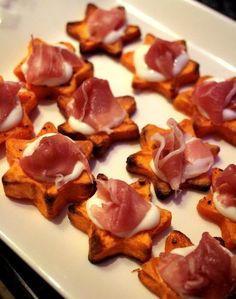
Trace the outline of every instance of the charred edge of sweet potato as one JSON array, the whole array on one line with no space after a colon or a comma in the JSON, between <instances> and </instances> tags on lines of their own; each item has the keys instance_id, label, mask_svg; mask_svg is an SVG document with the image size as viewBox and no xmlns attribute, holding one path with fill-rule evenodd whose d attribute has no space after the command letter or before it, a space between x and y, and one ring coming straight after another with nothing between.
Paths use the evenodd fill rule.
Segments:
<instances>
[{"instance_id":1,"label":"charred edge of sweet potato","mask_svg":"<svg viewBox=\"0 0 236 299\"><path fill-rule=\"evenodd\" d=\"M176 248L180 248L187 247L193 245L193 244L189 238L184 234L181 232L177 230L173 230L168 236L166 239L165 244L165 252L169 252Z\"/></svg>"},{"instance_id":2,"label":"charred edge of sweet potato","mask_svg":"<svg viewBox=\"0 0 236 299\"><path fill-rule=\"evenodd\" d=\"M99 136L92 136L88 139L92 141L93 145L93 155L98 158L103 156L107 151L110 146L112 141L111 140L110 138L107 138L107 136L103 136L103 138L98 138L101 136L97 135Z\"/></svg>"},{"instance_id":3,"label":"charred edge of sweet potato","mask_svg":"<svg viewBox=\"0 0 236 299\"><path fill-rule=\"evenodd\" d=\"M131 155L127 158L126 163L126 168L128 172L141 175L145 177L147 177L152 181L156 195L159 199L163 200L169 197L173 192L168 183L164 182L157 178L155 174L142 164L140 164L137 158L137 153L132 155Z\"/></svg>"},{"instance_id":4,"label":"charred edge of sweet potato","mask_svg":"<svg viewBox=\"0 0 236 299\"><path fill-rule=\"evenodd\" d=\"M58 131L63 134L70 137L74 140L86 140L90 141L93 145L93 156L100 157L104 155L107 151L111 144L119 141L121 142L127 140L136 140L139 136L139 132L138 127L131 119L127 118L121 125L113 129L110 135L105 132L100 132L87 136L75 131L69 126L68 122L63 123L58 127Z\"/></svg>"}]
</instances>

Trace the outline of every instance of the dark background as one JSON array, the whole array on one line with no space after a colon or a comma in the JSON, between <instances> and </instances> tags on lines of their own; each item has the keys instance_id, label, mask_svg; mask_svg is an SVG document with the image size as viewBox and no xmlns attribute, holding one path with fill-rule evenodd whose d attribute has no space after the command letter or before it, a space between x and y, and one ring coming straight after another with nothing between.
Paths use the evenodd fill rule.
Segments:
<instances>
[{"instance_id":1,"label":"dark background","mask_svg":"<svg viewBox=\"0 0 236 299\"><path fill-rule=\"evenodd\" d=\"M196 1L206 5L227 16L235 20L236 20L236 1L234 0L194 0Z\"/></svg>"}]
</instances>

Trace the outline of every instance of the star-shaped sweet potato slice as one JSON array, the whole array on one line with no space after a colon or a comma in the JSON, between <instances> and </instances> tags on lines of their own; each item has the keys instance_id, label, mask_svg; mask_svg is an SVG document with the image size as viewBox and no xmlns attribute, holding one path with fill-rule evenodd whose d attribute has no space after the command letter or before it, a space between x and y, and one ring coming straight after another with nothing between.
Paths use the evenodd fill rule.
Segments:
<instances>
[{"instance_id":1,"label":"star-shaped sweet potato slice","mask_svg":"<svg viewBox=\"0 0 236 299\"><path fill-rule=\"evenodd\" d=\"M162 81L158 81L152 82L153 81L148 81L139 77L136 71L134 63L134 51L130 51L132 52L127 52L122 54L121 59L121 63L129 70L134 74L132 84L132 88L139 90L154 91L163 95L168 99L172 99L178 94L179 88L185 85L193 83L198 79L199 75L199 64L193 60L189 60L187 64L183 69L175 78ZM155 36L151 34L147 34L144 39L144 44L149 45L153 44L155 40ZM186 50L186 45L184 40L179 40L178 43L183 44Z\"/></svg>"},{"instance_id":2,"label":"star-shaped sweet potato slice","mask_svg":"<svg viewBox=\"0 0 236 299\"><path fill-rule=\"evenodd\" d=\"M105 153L111 144L117 141L121 141L134 140L139 138L139 131L138 127L134 121L129 117L136 111L136 104L134 98L130 96L122 96L120 97L115 97L115 98L123 109L127 112L127 115L123 121L120 125L116 127L111 129L111 133L109 134L105 132L99 132L89 135L84 135L81 133L74 130L67 121L58 127L58 131L63 134L66 135L75 140L85 139L90 140L93 144L93 156L100 157L105 154ZM59 108L63 115L65 116L65 111L67 105L71 98L72 97L60 96L57 101Z\"/></svg>"},{"instance_id":3,"label":"star-shaped sweet potato slice","mask_svg":"<svg viewBox=\"0 0 236 299\"><path fill-rule=\"evenodd\" d=\"M17 139L12 138L7 140L6 145L6 151L7 159L10 165L10 169L3 175L2 180L3 185L6 196L16 200L28 200L32 202L46 218L51 219L57 216L66 205L70 202L74 202L84 200L92 195L95 190L95 182L85 169L77 179L72 180L65 184L60 188L56 187L55 183L46 183L37 181L25 174L20 165L19 161L26 146L29 142L33 142L35 138L31 140ZM92 145L90 141L75 141L80 147L87 159L90 158L92 151ZM47 122L44 126L37 137L50 133L57 133L57 130L52 123Z\"/></svg>"},{"instance_id":4,"label":"star-shaped sweet potato slice","mask_svg":"<svg viewBox=\"0 0 236 299\"><path fill-rule=\"evenodd\" d=\"M93 76L93 64L84 59L82 67L73 67L73 74L70 80L66 83L56 86L34 85L26 83L27 89L32 90L35 94L38 100L49 99L56 99L60 95L69 95L86 79ZM22 71L22 66L26 61L31 54L33 47L32 43L40 45L41 44L47 44L43 40L36 38L29 42L28 49L28 53L24 59L14 68L14 73L21 82L26 82L24 74ZM70 43L66 42L60 42L57 44L60 44L75 53L75 48Z\"/></svg>"},{"instance_id":5,"label":"star-shaped sweet potato slice","mask_svg":"<svg viewBox=\"0 0 236 299\"><path fill-rule=\"evenodd\" d=\"M151 137L156 133L162 133L170 131L158 127L154 125L149 124L143 128L141 134L140 139L141 151L131 155L127 159L127 170L131 173L138 174L144 176L148 178L152 181L156 195L160 199L164 199L170 196L173 192L173 191L168 183L161 180L153 171L149 163L152 161L152 154L155 147L155 143ZM193 189L202 191L206 191L210 188L211 182L211 178L208 172L200 175L195 178L189 179L185 182L180 185L180 189ZM187 133L193 136L195 136L191 121L185 118L179 125L183 132ZM220 150L218 146L206 143L206 144L215 158Z\"/></svg>"},{"instance_id":6,"label":"star-shaped sweet potato slice","mask_svg":"<svg viewBox=\"0 0 236 299\"><path fill-rule=\"evenodd\" d=\"M106 53L112 56L120 56L122 52L124 45L139 39L141 34L140 30L138 26L131 25L127 25L126 29L119 39L114 42L110 43L106 43L98 41L93 40L90 35L88 28L87 21L90 15L94 13L98 8L96 5L90 3L87 6L84 19L80 21L70 22L67 23L66 28L67 33L73 38L80 42L80 52L84 54L89 54L96 53L101 51ZM124 7L118 6L117 8L122 11L126 11Z\"/></svg>"},{"instance_id":7,"label":"star-shaped sweet potato slice","mask_svg":"<svg viewBox=\"0 0 236 299\"><path fill-rule=\"evenodd\" d=\"M182 298L172 289L169 286L163 279L156 269L159 261L159 257L152 257L149 261L142 265L142 268L138 272L138 276L143 285L149 289L152 292L161 298L176 299ZM187 247L193 245L190 239L182 233L178 231L174 230L168 236L165 242L165 252L169 252L176 248L180 248Z\"/></svg>"},{"instance_id":8,"label":"star-shaped sweet potato slice","mask_svg":"<svg viewBox=\"0 0 236 299\"><path fill-rule=\"evenodd\" d=\"M89 240L89 251L88 258L91 263L98 263L110 257L122 254L136 259L143 262L148 260L151 256L153 238L170 226L171 220L171 214L168 210L160 209L160 223L155 227L153 229L137 233L133 236L125 238L121 238L113 235L109 232L96 227L89 218L86 209L86 202L82 203L77 203L70 206L68 215L71 222L78 229L88 234ZM151 197L149 180L144 179L140 179L131 185L146 201L150 201Z\"/></svg>"},{"instance_id":9,"label":"star-shaped sweet potato slice","mask_svg":"<svg viewBox=\"0 0 236 299\"><path fill-rule=\"evenodd\" d=\"M173 104L176 109L184 113L192 118L195 131L197 136L202 137L213 134L219 136L225 140L233 145L236 145L236 120L225 121L220 125L216 125L210 120L203 116L192 102L192 95L195 87L199 85L204 81L212 77L209 76L204 76L199 79L194 87L182 92L174 99Z\"/></svg>"},{"instance_id":10,"label":"star-shaped sweet potato slice","mask_svg":"<svg viewBox=\"0 0 236 299\"><path fill-rule=\"evenodd\" d=\"M206 219L217 224L219 227L221 231L222 237L225 243L225 245L228 249L232 250L236 248L236 222L233 221L221 214L216 208L213 199L213 193L211 190L207 195L200 200L197 206L197 209L200 215L204 217ZM213 185L219 175L221 174L222 170L217 168L214 168L212 172L212 179Z\"/></svg>"},{"instance_id":11,"label":"star-shaped sweet potato slice","mask_svg":"<svg viewBox=\"0 0 236 299\"><path fill-rule=\"evenodd\" d=\"M34 92L27 90L23 88L18 92L18 96L20 100L23 110L23 115L22 119L19 124L13 128L6 131L4 131L0 132L0 144L4 143L5 142L10 138L29 139L33 137L34 133L33 125L28 115L37 105L37 100L35 95ZM3 81L3 79L0 75L0 81Z\"/></svg>"}]
</instances>

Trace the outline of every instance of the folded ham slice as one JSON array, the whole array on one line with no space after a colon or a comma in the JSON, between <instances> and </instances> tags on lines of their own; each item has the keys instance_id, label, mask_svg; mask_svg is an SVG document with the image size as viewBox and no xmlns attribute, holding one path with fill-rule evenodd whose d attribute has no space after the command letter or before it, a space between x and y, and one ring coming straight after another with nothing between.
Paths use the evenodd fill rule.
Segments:
<instances>
[{"instance_id":1,"label":"folded ham slice","mask_svg":"<svg viewBox=\"0 0 236 299\"><path fill-rule=\"evenodd\" d=\"M80 176L81 172L85 169L90 174L90 170L88 162L81 150L78 144L74 142L69 138L61 134L50 134L40 137L33 142L34 144L33 149L31 152L32 146L30 142L24 151L23 156L20 160L20 165L23 170L27 175L36 180L41 182L50 183L56 183L57 186L60 187L68 181L76 178ZM31 146L30 152L29 150L29 146ZM78 166L78 169L75 167ZM77 164L79 161L79 165Z\"/></svg>"},{"instance_id":2,"label":"folded ham slice","mask_svg":"<svg viewBox=\"0 0 236 299\"><path fill-rule=\"evenodd\" d=\"M0 79L0 124L5 120L14 108L18 105L19 101L17 94L22 86L22 84L17 82L4 81Z\"/></svg>"},{"instance_id":3,"label":"folded ham slice","mask_svg":"<svg viewBox=\"0 0 236 299\"><path fill-rule=\"evenodd\" d=\"M124 119L126 115L125 111L118 103L114 97L112 93L107 80L105 80L94 78L89 78L81 84L81 86L74 92L73 96L73 100L67 106L66 111L68 119L71 115L72 116L80 121L85 123L92 127L96 132L103 131L109 133L113 127L120 125Z\"/></svg>"},{"instance_id":4,"label":"folded ham slice","mask_svg":"<svg viewBox=\"0 0 236 299\"><path fill-rule=\"evenodd\" d=\"M142 220L152 205L148 202L147 202L131 187L125 182L120 180L112 179L107 180L97 179L97 196L103 200L104 200L104 204L100 207L96 205L92 205L91 210L92 215L101 225L104 229L111 232L115 234L129 231L135 228Z\"/></svg>"},{"instance_id":5,"label":"folded ham slice","mask_svg":"<svg viewBox=\"0 0 236 299\"><path fill-rule=\"evenodd\" d=\"M170 119L166 122L170 128L169 132L164 134L156 133L152 138L156 143L157 148L153 152L153 161L155 169L154 170L157 176L164 181L168 182L173 190L178 190L181 183L190 178L192 178L208 171L212 166L214 162L213 155L201 139L195 138L183 133L174 119Z\"/></svg>"},{"instance_id":6,"label":"folded ham slice","mask_svg":"<svg viewBox=\"0 0 236 299\"><path fill-rule=\"evenodd\" d=\"M126 18L125 11L121 9L115 8L114 8L110 10L106 10L98 8L90 15L87 21L88 29L92 39L98 42L102 41L109 33L115 30L117 30L124 26L126 22Z\"/></svg>"},{"instance_id":7,"label":"folded ham slice","mask_svg":"<svg viewBox=\"0 0 236 299\"><path fill-rule=\"evenodd\" d=\"M230 252L223 248L218 241L210 236L208 232L204 232L198 246L191 252L188 255L184 256L174 253L161 253L157 269L164 281L181 296L199 296L202 298L213 299L223 299L228 297L236 285L236 263L235 256L232 256Z\"/></svg>"},{"instance_id":8,"label":"folded ham slice","mask_svg":"<svg viewBox=\"0 0 236 299\"><path fill-rule=\"evenodd\" d=\"M236 165L234 164L230 164L230 165L226 167L224 171L221 174L216 180L213 186L215 191L218 193L217 196L217 200L219 200L224 206L229 207L236 207Z\"/></svg>"},{"instance_id":9,"label":"folded ham slice","mask_svg":"<svg viewBox=\"0 0 236 299\"><path fill-rule=\"evenodd\" d=\"M172 189L177 191L182 180L184 164L184 153L185 147L184 138L183 134L178 125L173 119L169 119L167 123L171 130L169 133L163 135L159 134L154 135L153 137L157 142L160 141L160 146L153 153L153 159L156 170L157 176L163 180L170 183Z\"/></svg>"},{"instance_id":10,"label":"folded ham slice","mask_svg":"<svg viewBox=\"0 0 236 299\"><path fill-rule=\"evenodd\" d=\"M32 52L27 61L27 67L24 73L25 77L27 83L37 85L44 85L40 82L46 82L49 80L53 80L58 79L65 77L65 68L68 64L71 68L78 67L82 67L83 63L82 59L78 57L75 53L65 47L61 46L54 46L43 43L36 43L33 38L32 43ZM70 77L72 76L73 70L70 73ZM52 83L48 85L53 85Z\"/></svg>"},{"instance_id":11,"label":"folded ham slice","mask_svg":"<svg viewBox=\"0 0 236 299\"><path fill-rule=\"evenodd\" d=\"M212 121L214 124L219 125L224 121L224 110L227 108L234 112L234 119L236 119L236 78L222 82L208 81L203 83L196 87L193 93L192 97L192 101L199 109L200 113L201 113Z\"/></svg>"},{"instance_id":12,"label":"folded ham slice","mask_svg":"<svg viewBox=\"0 0 236 299\"><path fill-rule=\"evenodd\" d=\"M189 59L184 46L178 42L171 42L157 38L151 46L145 56L145 61L148 67L162 74L168 79L177 76L186 65Z\"/></svg>"},{"instance_id":13,"label":"folded ham slice","mask_svg":"<svg viewBox=\"0 0 236 299\"><path fill-rule=\"evenodd\" d=\"M184 152L185 160L184 165L183 180L184 180L196 177L202 173L204 173L208 171L212 166L214 162L214 158L209 149L202 141L202 140L198 138L193 137L185 141L185 148Z\"/></svg>"}]
</instances>

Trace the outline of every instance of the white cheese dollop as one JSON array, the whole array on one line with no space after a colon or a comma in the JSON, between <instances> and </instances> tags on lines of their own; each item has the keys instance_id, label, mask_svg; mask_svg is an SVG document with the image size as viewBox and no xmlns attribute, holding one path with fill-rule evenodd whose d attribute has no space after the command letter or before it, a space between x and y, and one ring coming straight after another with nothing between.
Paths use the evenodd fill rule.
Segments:
<instances>
[{"instance_id":1,"label":"white cheese dollop","mask_svg":"<svg viewBox=\"0 0 236 299\"><path fill-rule=\"evenodd\" d=\"M120 29L116 30L113 30L104 37L103 42L103 43L107 43L108 44L116 42L123 34L127 26L126 25L122 26Z\"/></svg>"},{"instance_id":2,"label":"white cheese dollop","mask_svg":"<svg viewBox=\"0 0 236 299\"><path fill-rule=\"evenodd\" d=\"M213 201L215 206L219 213L233 221L236 221L236 207L230 206L228 207L223 204L218 198L219 193L218 192L214 192L213 195Z\"/></svg>"},{"instance_id":3,"label":"white cheese dollop","mask_svg":"<svg viewBox=\"0 0 236 299\"><path fill-rule=\"evenodd\" d=\"M182 256L186 256L196 249L197 246L196 245L193 245L189 246L180 248L176 248L171 251L171 253L176 254L178 254Z\"/></svg>"},{"instance_id":4,"label":"white cheese dollop","mask_svg":"<svg viewBox=\"0 0 236 299\"><path fill-rule=\"evenodd\" d=\"M23 111L20 100L18 98L17 103L17 104L15 107L9 114L6 118L0 125L0 132L4 132L9 130L17 126L20 122L22 119L23 115Z\"/></svg>"},{"instance_id":5,"label":"white cheese dollop","mask_svg":"<svg viewBox=\"0 0 236 299\"><path fill-rule=\"evenodd\" d=\"M151 207L146 214L142 220L137 226L137 227L130 231L126 232L116 233L115 235L123 238L130 237L134 235L139 232L146 230L149 230L157 226L160 221L160 211L158 207L157 207L152 203L150 203ZM102 204L107 204L107 202L101 199L97 196L96 192L95 195L89 199L87 200L86 205L87 212L90 219L95 225L101 229L105 229L104 228L91 213L91 208L93 205L97 205L98 207L102 207Z\"/></svg>"},{"instance_id":6,"label":"white cheese dollop","mask_svg":"<svg viewBox=\"0 0 236 299\"><path fill-rule=\"evenodd\" d=\"M79 132L85 135L90 135L95 133L96 132L94 128L91 127L91 126L84 122L82 122L74 117L72 116L71 115L68 119L68 122L70 126L74 131Z\"/></svg>"}]
</instances>

